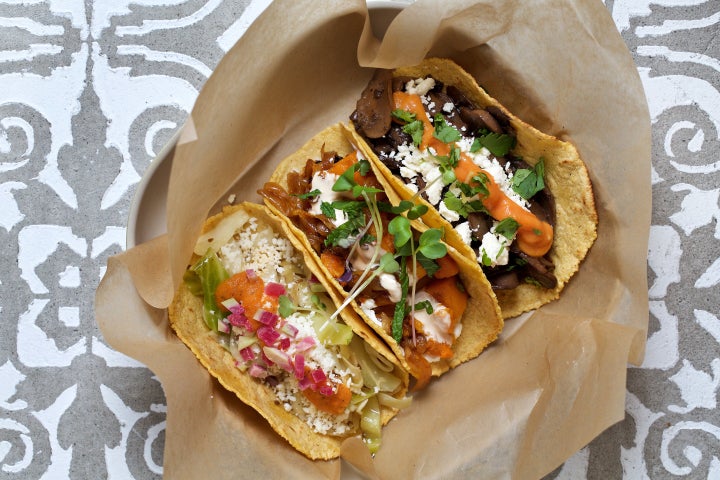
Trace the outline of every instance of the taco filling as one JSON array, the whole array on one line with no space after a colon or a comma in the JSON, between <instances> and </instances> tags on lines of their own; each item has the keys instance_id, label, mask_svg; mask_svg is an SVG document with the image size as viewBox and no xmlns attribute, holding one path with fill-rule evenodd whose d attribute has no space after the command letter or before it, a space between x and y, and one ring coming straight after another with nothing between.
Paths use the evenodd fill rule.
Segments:
<instances>
[{"instance_id":1,"label":"taco filling","mask_svg":"<svg viewBox=\"0 0 720 480\"><path fill-rule=\"evenodd\" d=\"M302 231L327 272L345 292L345 301L340 309L354 301L359 306L373 328L395 343L395 349L418 381L416 388L424 387L432 373L431 364L453 358L453 347L463 328L461 321L468 303L468 295L460 278L458 266L441 239L443 232L439 229L428 229L422 233L411 227L411 221L427 211L427 207L407 201L392 206L368 163L354 151L342 157L324 149L319 160L308 159L302 171L290 171L285 180L286 188L277 183L268 183L258 192Z\"/></svg>"},{"instance_id":2,"label":"taco filling","mask_svg":"<svg viewBox=\"0 0 720 480\"><path fill-rule=\"evenodd\" d=\"M544 162L542 158L532 166L513 154L517 134L503 111L494 106L482 108L475 104L455 86L446 85L430 76L415 77L401 76L393 77L390 70L378 70L363 94L351 119L355 128L368 143L381 162L414 194L422 197L448 222L476 258L495 290L512 289L525 282L548 289L554 289L558 282L554 274L555 267L549 252L553 245L555 217L554 197L544 183Z\"/></svg>"},{"instance_id":3,"label":"taco filling","mask_svg":"<svg viewBox=\"0 0 720 480\"><path fill-rule=\"evenodd\" d=\"M233 357L231 361L237 370L272 392L272 403L298 418L318 434L345 437L362 432L365 441L374 453L380 446L381 406L393 409L404 406L410 400L403 398L404 380L395 374L396 366L372 348L341 317L334 314L336 302L306 264L303 256L279 229L248 214L244 208L226 217L198 240L194 253L203 255L187 270L184 282L189 291L202 298L202 315L209 337Z\"/></svg>"}]
</instances>

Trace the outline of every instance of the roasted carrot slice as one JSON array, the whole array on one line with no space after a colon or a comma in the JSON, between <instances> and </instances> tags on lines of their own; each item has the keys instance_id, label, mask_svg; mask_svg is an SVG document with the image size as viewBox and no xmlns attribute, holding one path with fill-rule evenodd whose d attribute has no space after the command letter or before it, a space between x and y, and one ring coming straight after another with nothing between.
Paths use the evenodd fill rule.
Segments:
<instances>
[{"instance_id":1,"label":"roasted carrot slice","mask_svg":"<svg viewBox=\"0 0 720 480\"><path fill-rule=\"evenodd\" d=\"M357 162L357 152L353 151L337 162L331 167L327 171L335 175L341 175L347 171L353 164Z\"/></svg>"},{"instance_id":2,"label":"roasted carrot slice","mask_svg":"<svg viewBox=\"0 0 720 480\"><path fill-rule=\"evenodd\" d=\"M457 264L454 260L450 255L446 255L436 260L440 268L434 273L434 278L441 279L451 277L457 275L459 272L459 268Z\"/></svg>"},{"instance_id":3,"label":"roasted carrot slice","mask_svg":"<svg viewBox=\"0 0 720 480\"><path fill-rule=\"evenodd\" d=\"M468 294L459 287L457 276L433 280L424 287L424 290L436 300L450 310L452 323L448 331L452 332L457 322L462 316L467 306Z\"/></svg>"},{"instance_id":4,"label":"roasted carrot slice","mask_svg":"<svg viewBox=\"0 0 720 480\"><path fill-rule=\"evenodd\" d=\"M322 252L320 257L322 262L327 268L330 273L335 279L339 279L343 275L345 271L345 262L341 257L326 251Z\"/></svg>"},{"instance_id":5,"label":"roasted carrot slice","mask_svg":"<svg viewBox=\"0 0 720 480\"><path fill-rule=\"evenodd\" d=\"M351 400L352 394L349 388L343 384L337 384L335 391L332 395L327 396L320 393L309 388L303 391L303 393L306 397L317 409L330 414L338 415L344 412Z\"/></svg>"},{"instance_id":6,"label":"roasted carrot slice","mask_svg":"<svg viewBox=\"0 0 720 480\"><path fill-rule=\"evenodd\" d=\"M248 277L247 272L240 272L223 281L217 288L215 292L215 299L218 305L229 298L233 298L245 307L245 314L248 318L252 319L258 309L261 308L267 309L268 302L272 302L272 299L264 295L264 281L259 277L255 275Z\"/></svg>"},{"instance_id":7,"label":"roasted carrot slice","mask_svg":"<svg viewBox=\"0 0 720 480\"><path fill-rule=\"evenodd\" d=\"M425 353L445 359L452 358L454 354L450 346L444 343L438 342L432 339L427 339L427 348Z\"/></svg>"}]
</instances>

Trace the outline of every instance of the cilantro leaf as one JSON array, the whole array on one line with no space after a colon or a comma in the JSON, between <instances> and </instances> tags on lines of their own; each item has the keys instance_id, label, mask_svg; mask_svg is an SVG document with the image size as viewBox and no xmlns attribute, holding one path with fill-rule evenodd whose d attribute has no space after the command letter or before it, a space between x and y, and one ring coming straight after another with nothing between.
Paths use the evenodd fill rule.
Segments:
<instances>
[{"instance_id":1,"label":"cilantro leaf","mask_svg":"<svg viewBox=\"0 0 720 480\"><path fill-rule=\"evenodd\" d=\"M327 217L332 220L336 220L335 208L333 208L332 204L327 202L322 202L320 206L321 212Z\"/></svg>"},{"instance_id":2,"label":"cilantro leaf","mask_svg":"<svg viewBox=\"0 0 720 480\"><path fill-rule=\"evenodd\" d=\"M406 123L410 123L416 120L416 116L414 113L401 109L396 109L391 112L391 114L393 117Z\"/></svg>"},{"instance_id":3,"label":"cilantro leaf","mask_svg":"<svg viewBox=\"0 0 720 480\"><path fill-rule=\"evenodd\" d=\"M448 209L457 213L465 219L470 213L477 212L488 212L481 200L462 201L464 200L456 197L448 190L443 197L443 202Z\"/></svg>"},{"instance_id":4,"label":"cilantro leaf","mask_svg":"<svg viewBox=\"0 0 720 480\"><path fill-rule=\"evenodd\" d=\"M448 143L459 141L462 137L459 131L455 128L447 123L442 114L436 114L434 118L434 131L433 136L443 142Z\"/></svg>"},{"instance_id":5,"label":"cilantro leaf","mask_svg":"<svg viewBox=\"0 0 720 480\"><path fill-rule=\"evenodd\" d=\"M544 159L542 157L532 169L520 169L516 171L512 179L512 187L515 192L525 199L529 199L541 190L545 188L544 177Z\"/></svg>"},{"instance_id":6,"label":"cilantro leaf","mask_svg":"<svg viewBox=\"0 0 720 480\"><path fill-rule=\"evenodd\" d=\"M413 144L418 147L422 141L424 126L423 122L419 120L415 120L403 126L403 132L404 132L412 136Z\"/></svg>"},{"instance_id":7,"label":"cilantro leaf","mask_svg":"<svg viewBox=\"0 0 720 480\"><path fill-rule=\"evenodd\" d=\"M326 246L340 246L347 245L347 240L351 238L358 229L352 224L353 223L349 221L342 224L330 232L326 238L324 242Z\"/></svg>"},{"instance_id":8,"label":"cilantro leaf","mask_svg":"<svg viewBox=\"0 0 720 480\"><path fill-rule=\"evenodd\" d=\"M443 202L448 209L457 213L466 218L468 212L464 208L464 202L455 196L448 190L444 195Z\"/></svg>"},{"instance_id":9,"label":"cilantro leaf","mask_svg":"<svg viewBox=\"0 0 720 480\"><path fill-rule=\"evenodd\" d=\"M511 217L506 217L497 224L494 229L495 233L503 236L509 240L511 240L519 228L519 224L516 220Z\"/></svg>"},{"instance_id":10,"label":"cilantro leaf","mask_svg":"<svg viewBox=\"0 0 720 480\"><path fill-rule=\"evenodd\" d=\"M453 145L450 150L449 157L449 162L452 167L457 167L457 166L459 162L461 152L460 149Z\"/></svg>"},{"instance_id":11,"label":"cilantro leaf","mask_svg":"<svg viewBox=\"0 0 720 480\"><path fill-rule=\"evenodd\" d=\"M492 265L492 259L489 257L484 249L482 249L482 259L481 259L483 266L488 266L488 267Z\"/></svg>"},{"instance_id":12,"label":"cilantro leaf","mask_svg":"<svg viewBox=\"0 0 720 480\"><path fill-rule=\"evenodd\" d=\"M331 231L325 240L325 246L340 246L345 248L355 240L355 237L366 224L366 219L364 211L365 203L358 201L335 201L330 204L332 208L344 211L348 217L347 221Z\"/></svg>"},{"instance_id":13,"label":"cilantro leaf","mask_svg":"<svg viewBox=\"0 0 720 480\"><path fill-rule=\"evenodd\" d=\"M476 137L471 148L471 152L475 153L483 147L487 148L492 154L498 157L502 157L508 153L515 147L516 141L515 137L507 134L500 134L492 132L489 132Z\"/></svg>"},{"instance_id":14,"label":"cilantro leaf","mask_svg":"<svg viewBox=\"0 0 720 480\"><path fill-rule=\"evenodd\" d=\"M300 199L306 199L313 198L317 196L321 195L321 191L318 189L314 189L314 190L301 194L297 194L291 195L297 197Z\"/></svg>"}]
</instances>

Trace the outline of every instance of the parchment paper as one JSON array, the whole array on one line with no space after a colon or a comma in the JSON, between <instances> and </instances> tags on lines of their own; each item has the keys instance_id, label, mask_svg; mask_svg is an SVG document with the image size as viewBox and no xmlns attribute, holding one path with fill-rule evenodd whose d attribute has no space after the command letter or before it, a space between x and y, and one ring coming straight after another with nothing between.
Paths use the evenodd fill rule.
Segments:
<instances>
[{"instance_id":1,"label":"parchment paper","mask_svg":"<svg viewBox=\"0 0 720 480\"><path fill-rule=\"evenodd\" d=\"M648 321L646 259L650 212L650 122L643 90L632 60L601 1L532 0L418 1L398 15L381 42L372 37L364 1L284 0L271 5L224 58L199 95L183 142L176 148L168 193L168 234L111 259L96 298L96 319L111 346L147 364L161 378L167 397L168 409L164 471L167 478L339 478L341 462L312 462L297 454L252 411L217 385L169 330L164 309L180 279L203 219L233 191L239 200L260 201L255 192L281 159L327 125L347 118L374 68L416 63L427 55L451 57L478 78L479 83L517 115L547 133L574 142L588 166L594 186L600 221L597 241L580 270L558 300L529 315L508 321L502 338L476 359L436 380L384 429L383 447L372 461L357 441L347 442L343 457L370 475L386 478L537 478L551 471L606 428L624 417L626 362L641 363Z\"/></svg>"}]
</instances>

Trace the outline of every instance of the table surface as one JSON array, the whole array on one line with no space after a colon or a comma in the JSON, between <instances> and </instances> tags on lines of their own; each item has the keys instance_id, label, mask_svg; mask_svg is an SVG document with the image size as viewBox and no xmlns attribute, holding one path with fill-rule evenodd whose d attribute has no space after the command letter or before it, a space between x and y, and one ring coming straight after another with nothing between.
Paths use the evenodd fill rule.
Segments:
<instances>
[{"instance_id":1,"label":"table surface","mask_svg":"<svg viewBox=\"0 0 720 480\"><path fill-rule=\"evenodd\" d=\"M266 5L268 0L162 0L72 1L0 0L0 243L4 246L0 258L0 478L123 478L148 479L161 477L166 407L161 385L148 368L106 346L93 318L93 295L109 257L125 248L125 227L134 191L152 159L185 120L197 94L219 60ZM642 367L629 367L625 421L615 424L548 477L560 479L605 478L720 478L720 414L716 408L720 379L720 117L720 2L716 0L605 0L607 6L638 67L650 106L653 149L653 210L648 261L650 312L647 352Z\"/></svg>"}]
</instances>

